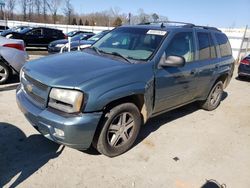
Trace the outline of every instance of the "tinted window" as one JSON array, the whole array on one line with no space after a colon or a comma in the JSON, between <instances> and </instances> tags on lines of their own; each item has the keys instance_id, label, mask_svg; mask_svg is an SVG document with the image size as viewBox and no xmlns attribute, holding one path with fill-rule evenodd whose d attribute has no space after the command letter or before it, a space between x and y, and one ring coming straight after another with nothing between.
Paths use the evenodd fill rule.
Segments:
<instances>
[{"instance_id":1,"label":"tinted window","mask_svg":"<svg viewBox=\"0 0 250 188\"><path fill-rule=\"evenodd\" d=\"M42 34L42 29L35 29L27 33L30 35L34 35L38 36Z\"/></svg>"},{"instance_id":2,"label":"tinted window","mask_svg":"<svg viewBox=\"0 0 250 188\"><path fill-rule=\"evenodd\" d=\"M232 54L232 52L230 44L227 38L224 34L217 34L219 33L215 34L216 39L219 45L220 52L222 57L231 56Z\"/></svg>"},{"instance_id":3,"label":"tinted window","mask_svg":"<svg viewBox=\"0 0 250 188\"><path fill-rule=\"evenodd\" d=\"M199 52L199 58L200 60L204 60L211 59L216 57L216 52L215 48L214 43L210 34L208 33L198 33Z\"/></svg>"},{"instance_id":4,"label":"tinted window","mask_svg":"<svg viewBox=\"0 0 250 188\"><path fill-rule=\"evenodd\" d=\"M186 62L190 62L194 60L194 50L193 37L193 33L191 32L182 32L184 33L180 33L176 34L168 46L166 50L166 56L174 55L181 56L185 58Z\"/></svg>"}]
</instances>

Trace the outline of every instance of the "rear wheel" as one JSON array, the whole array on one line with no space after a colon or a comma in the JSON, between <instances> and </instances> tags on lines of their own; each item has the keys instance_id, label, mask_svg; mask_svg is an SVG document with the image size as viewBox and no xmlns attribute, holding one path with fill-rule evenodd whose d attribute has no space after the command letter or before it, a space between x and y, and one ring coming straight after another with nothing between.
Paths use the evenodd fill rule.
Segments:
<instances>
[{"instance_id":1,"label":"rear wheel","mask_svg":"<svg viewBox=\"0 0 250 188\"><path fill-rule=\"evenodd\" d=\"M217 108L219 105L220 104L223 93L223 83L224 82L220 81L216 83L211 90L206 100L201 102L201 107L206 110L211 111Z\"/></svg>"},{"instance_id":2,"label":"rear wheel","mask_svg":"<svg viewBox=\"0 0 250 188\"><path fill-rule=\"evenodd\" d=\"M105 120L104 120L102 129L97 137L94 145L99 152L105 155L110 157L114 157L119 155L125 152L131 148L135 141L138 135L142 121L141 120L141 115L137 107L132 103L125 103L112 108L105 116Z\"/></svg>"},{"instance_id":3,"label":"rear wheel","mask_svg":"<svg viewBox=\"0 0 250 188\"><path fill-rule=\"evenodd\" d=\"M9 79L11 72L11 70L7 65L2 62L0 62L0 84L2 84L7 83L5 82Z\"/></svg>"}]
</instances>

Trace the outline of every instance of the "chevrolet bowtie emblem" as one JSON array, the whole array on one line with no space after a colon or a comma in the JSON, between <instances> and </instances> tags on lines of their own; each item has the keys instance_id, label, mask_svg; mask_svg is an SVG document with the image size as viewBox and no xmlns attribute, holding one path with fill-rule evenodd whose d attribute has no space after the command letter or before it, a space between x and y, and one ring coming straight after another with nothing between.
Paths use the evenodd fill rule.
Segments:
<instances>
[{"instance_id":1,"label":"chevrolet bowtie emblem","mask_svg":"<svg viewBox=\"0 0 250 188\"><path fill-rule=\"evenodd\" d=\"M26 86L28 91L31 92L32 92L33 88L33 85L29 84Z\"/></svg>"}]
</instances>

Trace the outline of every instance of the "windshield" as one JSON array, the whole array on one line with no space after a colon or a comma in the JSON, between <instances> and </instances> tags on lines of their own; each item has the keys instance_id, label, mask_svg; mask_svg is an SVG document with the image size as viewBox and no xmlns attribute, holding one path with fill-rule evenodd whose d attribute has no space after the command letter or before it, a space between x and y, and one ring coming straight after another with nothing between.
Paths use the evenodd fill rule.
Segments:
<instances>
[{"instance_id":1,"label":"windshield","mask_svg":"<svg viewBox=\"0 0 250 188\"><path fill-rule=\"evenodd\" d=\"M70 37L71 37L76 34L77 31L72 31L68 33L67 36Z\"/></svg>"},{"instance_id":2,"label":"windshield","mask_svg":"<svg viewBox=\"0 0 250 188\"><path fill-rule=\"evenodd\" d=\"M95 48L103 52L112 54L117 53L129 59L138 60L148 60L155 51L156 51L167 32L162 30L153 30L142 28L120 27L110 32L103 37L93 45L93 48Z\"/></svg>"},{"instance_id":3,"label":"windshield","mask_svg":"<svg viewBox=\"0 0 250 188\"><path fill-rule=\"evenodd\" d=\"M78 41L84 39L87 35L83 33L76 35L74 37L73 36L71 40L74 41Z\"/></svg>"},{"instance_id":4,"label":"windshield","mask_svg":"<svg viewBox=\"0 0 250 188\"><path fill-rule=\"evenodd\" d=\"M99 33L89 38L88 40L93 41L97 41L98 40L108 32L102 32L100 33Z\"/></svg>"},{"instance_id":5,"label":"windshield","mask_svg":"<svg viewBox=\"0 0 250 188\"><path fill-rule=\"evenodd\" d=\"M23 34L31 30L31 28L25 28L19 32L21 33L22 34Z\"/></svg>"}]
</instances>

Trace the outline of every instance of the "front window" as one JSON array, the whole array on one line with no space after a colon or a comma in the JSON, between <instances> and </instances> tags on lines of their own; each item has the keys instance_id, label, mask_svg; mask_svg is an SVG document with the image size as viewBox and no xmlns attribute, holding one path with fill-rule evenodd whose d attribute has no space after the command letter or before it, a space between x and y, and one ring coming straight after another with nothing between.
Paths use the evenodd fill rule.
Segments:
<instances>
[{"instance_id":1,"label":"front window","mask_svg":"<svg viewBox=\"0 0 250 188\"><path fill-rule=\"evenodd\" d=\"M167 33L167 31L159 30L153 30L142 28L131 28L122 27L114 30L110 32L103 37L93 45L93 48L95 48L105 53L112 54L118 54L128 59L145 61L149 59L159 47L164 37Z\"/></svg>"},{"instance_id":2,"label":"front window","mask_svg":"<svg viewBox=\"0 0 250 188\"><path fill-rule=\"evenodd\" d=\"M191 32L182 32L177 34L176 34L171 41L166 50L166 55L169 56L173 55L178 56L180 56L184 58L186 62L192 62L194 59L194 50L193 37L193 33Z\"/></svg>"}]
</instances>

